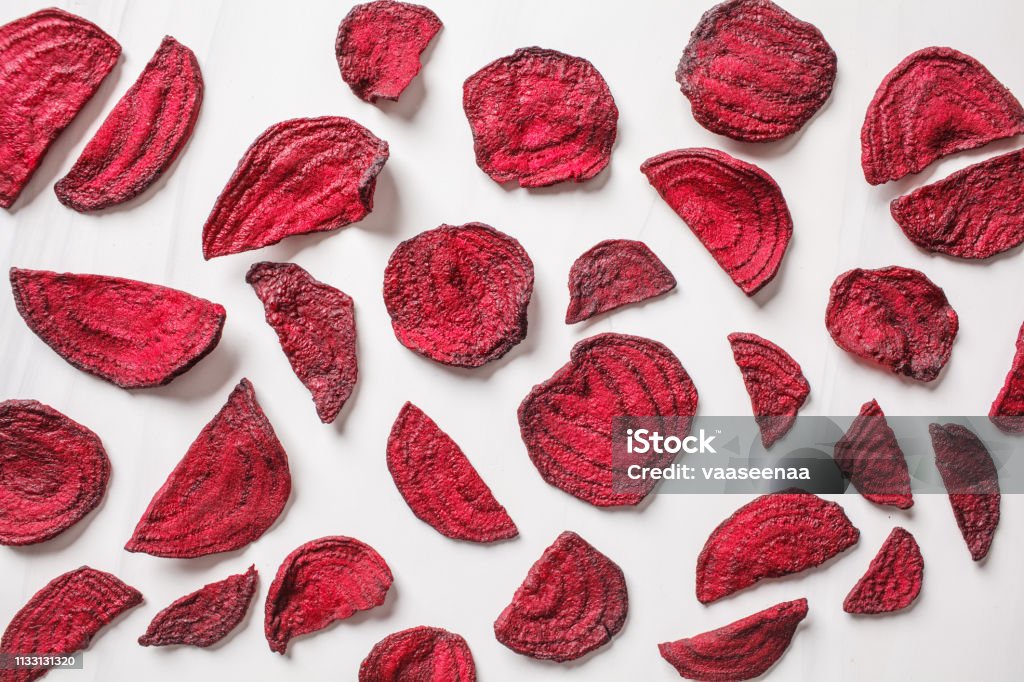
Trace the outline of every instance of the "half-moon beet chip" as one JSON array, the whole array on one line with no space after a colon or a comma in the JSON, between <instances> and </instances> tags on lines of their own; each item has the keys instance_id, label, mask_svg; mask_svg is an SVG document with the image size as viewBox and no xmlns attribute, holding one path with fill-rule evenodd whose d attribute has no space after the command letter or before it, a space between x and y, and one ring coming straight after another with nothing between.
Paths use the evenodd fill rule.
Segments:
<instances>
[{"instance_id":1,"label":"half-moon beet chip","mask_svg":"<svg viewBox=\"0 0 1024 682\"><path fill-rule=\"evenodd\" d=\"M793 225L787 204L778 185L764 170L720 151L706 148L694 148L667 152L646 160L641 167L649 182L687 225L734 282L749 296L756 293L776 276L793 231Z\"/></svg>"},{"instance_id":2,"label":"half-moon beet chip","mask_svg":"<svg viewBox=\"0 0 1024 682\"><path fill-rule=\"evenodd\" d=\"M959 326L957 314L950 305L944 291L919 271L898 266L876 269L854 269L841 274L832 284L825 320L828 331L839 347L857 356L880 364L892 372L923 382L934 380L948 361Z\"/></svg>"},{"instance_id":3,"label":"half-moon beet chip","mask_svg":"<svg viewBox=\"0 0 1024 682\"><path fill-rule=\"evenodd\" d=\"M1024 324L1019 329L1015 347L1015 352L1010 369L1007 374L1002 388L990 407L989 418L1002 431L1015 434L1024 433Z\"/></svg>"},{"instance_id":4,"label":"half-moon beet chip","mask_svg":"<svg viewBox=\"0 0 1024 682\"><path fill-rule=\"evenodd\" d=\"M1024 110L1016 98L980 63L972 57L947 47L929 47L910 54L885 77L868 107L861 133L862 165L865 177L870 184L877 185L919 172L936 160L952 153L977 148L995 140L1024 133Z\"/></svg>"},{"instance_id":5,"label":"half-moon beet chip","mask_svg":"<svg viewBox=\"0 0 1024 682\"><path fill-rule=\"evenodd\" d=\"M376 644L360 665L358 682L476 682L475 663L465 638L441 628L421 626L390 634Z\"/></svg>"},{"instance_id":6,"label":"half-moon beet chip","mask_svg":"<svg viewBox=\"0 0 1024 682\"><path fill-rule=\"evenodd\" d=\"M573 324L583 321L601 313L667 293L676 287L676 281L673 275L647 245L640 241L617 239L611 239L600 242L585 252L574 262L570 270L568 284L570 300L566 315L566 324Z\"/></svg>"},{"instance_id":7,"label":"half-moon beet chip","mask_svg":"<svg viewBox=\"0 0 1024 682\"><path fill-rule=\"evenodd\" d=\"M527 309L533 291L534 271L531 259L517 240L485 224L470 223L459 226L444 225L424 232L399 244L391 255L385 271L383 295L396 337L407 348L440 363L467 368L475 368L502 357L525 337L527 330Z\"/></svg>"},{"instance_id":8,"label":"half-moon beet chip","mask_svg":"<svg viewBox=\"0 0 1024 682\"><path fill-rule=\"evenodd\" d=\"M115 65L121 52L120 44L98 27L82 18L55 8L45 9L0 27L0 131L0 207L9 208L29 181L50 145L91 98Z\"/></svg>"},{"instance_id":9,"label":"half-moon beet chip","mask_svg":"<svg viewBox=\"0 0 1024 682\"><path fill-rule=\"evenodd\" d=\"M206 259L262 248L294 235L334 230L362 219L372 210L376 180L389 155L388 144L351 119L334 116L292 119L271 126L256 139L246 152L217 200L203 228L203 252Z\"/></svg>"},{"instance_id":10,"label":"half-moon beet chip","mask_svg":"<svg viewBox=\"0 0 1024 682\"><path fill-rule=\"evenodd\" d=\"M748 333L732 333L728 337L735 361L741 372L760 431L763 447L769 448L792 428L799 410L809 395L810 387L799 364L779 346L757 335Z\"/></svg>"},{"instance_id":11,"label":"half-moon beet chip","mask_svg":"<svg viewBox=\"0 0 1024 682\"><path fill-rule=\"evenodd\" d=\"M516 652L537 659L563 662L576 659L608 643L622 629L628 612L628 595L624 575L620 567L574 532L564 531L533 565L507 606L494 623L495 636L499 642Z\"/></svg>"},{"instance_id":12,"label":"half-moon beet chip","mask_svg":"<svg viewBox=\"0 0 1024 682\"><path fill-rule=\"evenodd\" d=\"M31 330L71 365L125 388L145 388L166 384L189 369L210 352L219 342L226 316L223 306L175 289L118 277L10 268L10 281L17 309Z\"/></svg>"},{"instance_id":13,"label":"half-moon beet chip","mask_svg":"<svg viewBox=\"0 0 1024 682\"><path fill-rule=\"evenodd\" d=\"M477 165L495 181L501 183L516 180L521 187L542 187L565 181L583 182L595 176L608 165L617 130L618 111L607 84L596 68L586 59L539 47L517 49L514 54L495 60L468 78L463 85L463 107L472 130Z\"/></svg>"},{"instance_id":14,"label":"half-moon beet chip","mask_svg":"<svg viewBox=\"0 0 1024 682\"><path fill-rule=\"evenodd\" d=\"M924 564L920 549L912 534L898 526L890 534L870 564L868 569L846 597L843 604L844 611L857 614L876 614L897 611L909 607L920 593L923 579Z\"/></svg>"},{"instance_id":15,"label":"half-moon beet chip","mask_svg":"<svg viewBox=\"0 0 1024 682\"><path fill-rule=\"evenodd\" d=\"M372 547L352 538L340 536L330 536L311 541L299 547L286 557L270 587L265 606L265 634L271 649L283 655L293 638L321 630L333 622L348 618L360 611L371 609L382 604L393 581L392 573L385 561Z\"/></svg>"},{"instance_id":16,"label":"half-moon beet chip","mask_svg":"<svg viewBox=\"0 0 1024 682\"><path fill-rule=\"evenodd\" d=\"M290 494L291 480L286 453L258 402L252 384L246 379L242 379L219 412L204 428L147 507L125 549L163 557L191 558L238 549L258 539L280 515Z\"/></svg>"},{"instance_id":17,"label":"half-moon beet chip","mask_svg":"<svg viewBox=\"0 0 1024 682\"><path fill-rule=\"evenodd\" d=\"M847 432L834 446L834 460L844 477L848 478L864 498L876 504L894 506L901 509L909 509L913 504L910 478L904 454L878 403L872 400L863 405Z\"/></svg>"}]
</instances>

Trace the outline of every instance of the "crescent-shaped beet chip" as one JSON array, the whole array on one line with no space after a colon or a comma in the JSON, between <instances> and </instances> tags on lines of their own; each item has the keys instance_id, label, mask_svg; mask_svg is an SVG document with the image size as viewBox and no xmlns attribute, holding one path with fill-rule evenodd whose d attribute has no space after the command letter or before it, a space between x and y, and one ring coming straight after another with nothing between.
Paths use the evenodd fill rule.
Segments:
<instances>
[{"instance_id":1,"label":"crescent-shaped beet chip","mask_svg":"<svg viewBox=\"0 0 1024 682\"><path fill-rule=\"evenodd\" d=\"M1024 433L1024 324L1018 332L1015 348L1015 352L1010 369L1007 374L1002 388L990 407L989 419L1002 431L1015 434Z\"/></svg>"},{"instance_id":2,"label":"crescent-shaped beet chip","mask_svg":"<svg viewBox=\"0 0 1024 682\"><path fill-rule=\"evenodd\" d=\"M162 557L191 558L238 549L258 539L280 515L290 494L291 484L287 455L258 402L252 384L246 379L242 379L219 412L204 428L147 507L125 549Z\"/></svg>"},{"instance_id":3,"label":"crescent-shaped beet chip","mask_svg":"<svg viewBox=\"0 0 1024 682\"><path fill-rule=\"evenodd\" d=\"M507 606L493 623L497 641L516 652L537 659L563 662L576 659L608 643L624 625L628 609L628 596L624 575L620 567L574 532L564 531L533 565Z\"/></svg>"},{"instance_id":4,"label":"crescent-shaped beet chip","mask_svg":"<svg viewBox=\"0 0 1024 682\"><path fill-rule=\"evenodd\" d=\"M394 423L387 444L387 466L399 491L415 515L446 537L484 543L518 536L518 529L504 508L497 500L458 445L428 416L412 403L406 402Z\"/></svg>"},{"instance_id":5,"label":"crescent-shaped beet chip","mask_svg":"<svg viewBox=\"0 0 1024 682\"><path fill-rule=\"evenodd\" d=\"M330 536L311 541L299 547L286 557L270 587L265 606L265 634L271 649L283 655L293 638L321 630L333 622L349 618L357 612L374 608L382 604L393 581L392 573L385 561L372 547L352 538L340 536Z\"/></svg>"},{"instance_id":6,"label":"crescent-shaped beet chip","mask_svg":"<svg viewBox=\"0 0 1024 682\"><path fill-rule=\"evenodd\" d=\"M809 395L810 387L799 364L779 346L757 335L749 333L732 333L728 337L735 361L740 370L748 393L764 447L769 448L789 431L795 422L797 414Z\"/></svg>"},{"instance_id":7,"label":"crescent-shaped beet chip","mask_svg":"<svg viewBox=\"0 0 1024 682\"><path fill-rule=\"evenodd\" d=\"M909 509L913 504L910 478L904 454L878 403L872 400L863 405L847 432L834 446L834 460L844 477L848 478L864 498L876 504L894 506L901 509Z\"/></svg>"},{"instance_id":8,"label":"crescent-shaped beet chip","mask_svg":"<svg viewBox=\"0 0 1024 682\"><path fill-rule=\"evenodd\" d=\"M274 244L289 236L334 230L362 219L372 210L376 178L389 156L388 144L351 119L334 116L292 119L271 126L256 139L246 152L217 200L203 228L203 252L206 259L257 249Z\"/></svg>"},{"instance_id":9,"label":"crescent-shaped beet chip","mask_svg":"<svg viewBox=\"0 0 1024 682\"><path fill-rule=\"evenodd\" d=\"M909 607L920 593L923 579L924 563L920 549L913 535L901 527L895 527L870 564L866 572L851 590L842 604L845 612L857 614L876 614L897 611Z\"/></svg>"},{"instance_id":10,"label":"crescent-shaped beet chip","mask_svg":"<svg viewBox=\"0 0 1024 682\"><path fill-rule=\"evenodd\" d=\"M10 208L37 168L50 145L91 98L115 65L121 52L120 44L98 27L82 18L55 8L45 9L0 27L0 131L0 207Z\"/></svg>"},{"instance_id":11,"label":"crescent-shaped beet chip","mask_svg":"<svg viewBox=\"0 0 1024 682\"><path fill-rule=\"evenodd\" d=\"M476 682L475 664L467 642L459 635L440 628L421 626L390 634L376 644L360 665L358 682Z\"/></svg>"},{"instance_id":12,"label":"crescent-shaped beet chip","mask_svg":"<svg viewBox=\"0 0 1024 682\"><path fill-rule=\"evenodd\" d=\"M72 366L95 375L123 388L144 388L167 384L211 352L220 339L226 316L223 306L175 289L118 277L10 268L10 281L17 309L31 330Z\"/></svg>"},{"instance_id":13,"label":"crescent-shaped beet chip","mask_svg":"<svg viewBox=\"0 0 1024 682\"><path fill-rule=\"evenodd\" d=\"M787 204L778 185L764 170L720 151L706 148L695 148L667 152L646 160L641 167L651 185L689 227L726 273L748 296L752 296L776 276L793 231L793 224Z\"/></svg>"},{"instance_id":14,"label":"crescent-shaped beet chip","mask_svg":"<svg viewBox=\"0 0 1024 682\"><path fill-rule=\"evenodd\" d=\"M574 324L590 318L598 314L664 294L676 287L676 281L673 275L647 245L640 241L613 239L600 242L577 258L570 270L568 284L570 300L565 319L567 324Z\"/></svg>"},{"instance_id":15,"label":"crescent-shaped beet chip","mask_svg":"<svg viewBox=\"0 0 1024 682\"><path fill-rule=\"evenodd\" d=\"M977 60L953 49L944 47L929 47L910 54L884 78L868 107L861 133L862 166L866 180L873 186L919 172L936 160L952 153L977 148L992 141L1024 133L1024 110L1016 98Z\"/></svg>"}]
</instances>

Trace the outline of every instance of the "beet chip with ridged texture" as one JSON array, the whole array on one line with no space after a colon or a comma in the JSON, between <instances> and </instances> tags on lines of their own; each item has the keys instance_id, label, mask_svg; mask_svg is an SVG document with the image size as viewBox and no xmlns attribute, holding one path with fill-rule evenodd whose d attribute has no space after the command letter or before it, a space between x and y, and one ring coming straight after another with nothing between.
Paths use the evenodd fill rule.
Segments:
<instances>
[{"instance_id":1,"label":"beet chip with ridged texture","mask_svg":"<svg viewBox=\"0 0 1024 682\"><path fill-rule=\"evenodd\" d=\"M756 421L759 427L763 446L769 448L792 428L799 410L809 395L810 387L799 364L779 346L757 335L748 333L732 333L728 337L735 361L741 372L745 386L750 398Z\"/></svg>"},{"instance_id":2,"label":"beet chip with ridged texture","mask_svg":"<svg viewBox=\"0 0 1024 682\"><path fill-rule=\"evenodd\" d=\"M864 404L848 430L834 446L834 460L844 477L848 478L864 498L876 504L894 506L901 509L907 509L914 505L908 468L904 454L878 403L873 400Z\"/></svg>"},{"instance_id":3,"label":"beet chip with ridged texture","mask_svg":"<svg viewBox=\"0 0 1024 682\"><path fill-rule=\"evenodd\" d=\"M1015 352L1010 369L1007 374L1002 388L990 407L989 418L1002 431L1015 434L1024 433L1024 324L1018 332L1015 348Z\"/></svg>"},{"instance_id":4,"label":"beet chip with ridged texture","mask_svg":"<svg viewBox=\"0 0 1024 682\"><path fill-rule=\"evenodd\" d=\"M358 682L476 682L475 663L465 638L441 628L421 626L390 634L376 644L360 665Z\"/></svg>"},{"instance_id":5,"label":"beet chip with ridged texture","mask_svg":"<svg viewBox=\"0 0 1024 682\"><path fill-rule=\"evenodd\" d=\"M857 614L876 614L897 611L909 607L920 593L923 578L924 564L920 549L912 534L900 527L893 529L866 571L844 600L844 611Z\"/></svg>"},{"instance_id":6,"label":"beet chip with ridged texture","mask_svg":"<svg viewBox=\"0 0 1024 682\"><path fill-rule=\"evenodd\" d=\"M565 319L567 324L575 324L601 313L658 296L676 288L676 281L673 275L647 245L640 241L612 239L600 242L577 258L570 270L568 283L570 300Z\"/></svg>"}]
</instances>

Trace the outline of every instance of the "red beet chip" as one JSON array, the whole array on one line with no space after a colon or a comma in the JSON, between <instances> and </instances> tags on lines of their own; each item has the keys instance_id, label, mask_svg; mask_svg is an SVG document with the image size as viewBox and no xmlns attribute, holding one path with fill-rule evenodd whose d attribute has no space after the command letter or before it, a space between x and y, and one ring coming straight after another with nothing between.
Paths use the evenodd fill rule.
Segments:
<instances>
[{"instance_id":1,"label":"red beet chip","mask_svg":"<svg viewBox=\"0 0 1024 682\"><path fill-rule=\"evenodd\" d=\"M521 434L531 459L547 483L596 506L636 505L650 493L656 482L650 479L632 480L613 461L613 417L628 415L651 417L679 417L679 431L688 431L690 419L696 412L698 393L688 374L674 354L663 344L643 337L607 333L593 336L578 342L571 350L570 361L545 382L535 386L519 406L518 415ZM646 466L661 468L670 465L676 455L652 452Z\"/></svg>"},{"instance_id":2,"label":"red beet chip","mask_svg":"<svg viewBox=\"0 0 1024 682\"><path fill-rule=\"evenodd\" d=\"M424 232L397 245L386 267L383 289L384 298L396 337L406 347L437 362L460 367L475 368L502 357L525 337L527 330L527 309L533 291L534 273L531 259L517 240L485 224L471 223L460 226L445 225Z\"/></svg>"},{"instance_id":3,"label":"red beet chip","mask_svg":"<svg viewBox=\"0 0 1024 682\"><path fill-rule=\"evenodd\" d=\"M0 27L0 131L0 207L9 209L28 182L51 144L91 98L117 62L121 49L117 42L95 25L73 14L52 8L40 11Z\"/></svg>"},{"instance_id":4,"label":"red beet chip","mask_svg":"<svg viewBox=\"0 0 1024 682\"><path fill-rule=\"evenodd\" d=\"M810 387L799 364L779 346L757 335L748 333L732 333L728 337L736 363L741 372L760 431L763 447L769 448L789 431L795 422L797 413L809 395Z\"/></svg>"},{"instance_id":5,"label":"red beet chip","mask_svg":"<svg viewBox=\"0 0 1024 682\"><path fill-rule=\"evenodd\" d=\"M624 625L628 609L628 595L624 576L620 567L574 532L564 531L533 565L507 606L494 623L495 636L499 642L516 652L537 659L563 662L576 659L608 643Z\"/></svg>"},{"instance_id":6,"label":"red beet chip","mask_svg":"<svg viewBox=\"0 0 1024 682\"><path fill-rule=\"evenodd\" d=\"M270 587L265 606L265 634L272 651L284 654L289 643L293 638L321 630L333 622L346 619L360 611L371 609L382 604L393 581L391 571L382 557L370 546L350 537L334 536L311 541L299 547L286 557Z\"/></svg>"},{"instance_id":7,"label":"red beet chip","mask_svg":"<svg viewBox=\"0 0 1024 682\"><path fill-rule=\"evenodd\" d=\"M300 266L288 263L257 262L249 269L246 279L263 303L267 322L277 333L281 346L295 373L311 393L320 419L324 424L333 422L352 392L357 381L356 336L353 301L346 293L315 280Z\"/></svg>"},{"instance_id":8,"label":"red beet chip","mask_svg":"<svg viewBox=\"0 0 1024 682\"><path fill-rule=\"evenodd\" d=\"M289 236L334 230L362 219L372 211L376 178L389 156L388 144L354 121L341 116L286 120L272 126L262 133L247 150L219 197L203 228L203 252L206 259L257 249L274 244Z\"/></svg>"},{"instance_id":9,"label":"red beet chip","mask_svg":"<svg viewBox=\"0 0 1024 682\"><path fill-rule=\"evenodd\" d=\"M798 626L808 614L807 599L801 599L780 603L722 627L692 637L659 644L659 650L663 658L671 664L683 678L711 682L727 682L752 679L763 674L779 660L788 648Z\"/></svg>"},{"instance_id":10,"label":"red beet chip","mask_svg":"<svg viewBox=\"0 0 1024 682\"><path fill-rule=\"evenodd\" d=\"M517 528L503 506L498 502L458 445L413 403L406 402L394 423L387 443L387 466L399 491L416 516L446 537L484 543L518 536Z\"/></svg>"},{"instance_id":11,"label":"red beet chip","mask_svg":"<svg viewBox=\"0 0 1024 682\"><path fill-rule=\"evenodd\" d=\"M873 399L862 406L858 417L854 419L849 429L834 447L834 459L844 477L848 478L865 499L880 505L890 505L902 509L907 509L914 505L908 469L904 454L878 403Z\"/></svg>"},{"instance_id":12,"label":"red beet chip","mask_svg":"<svg viewBox=\"0 0 1024 682\"><path fill-rule=\"evenodd\" d=\"M933 381L948 361L958 329L958 316L949 303L942 289L917 270L896 266L877 269L854 269L841 274L832 285L825 320L828 330L836 344L847 352L882 365L890 371L923 382Z\"/></svg>"},{"instance_id":13,"label":"red beet chip","mask_svg":"<svg viewBox=\"0 0 1024 682\"><path fill-rule=\"evenodd\" d=\"M463 85L463 107L472 130L477 165L495 181L501 183L516 180L521 187L542 187L566 181L583 182L595 176L607 166L616 137L618 111L607 84L596 68L586 59L539 47L527 47L492 62L468 78Z\"/></svg>"},{"instance_id":14,"label":"red beet chip","mask_svg":"<svg viewBox=\"0 0 1024 682\"><path fill-rule=\"evenodd\" d=\"M1003 386L990 408L989 419L1002 431L1015 434L1024 433L1024 324L1019 330L1015 348L1015 354Z\"/></svg>"},{"instance_id":15,"label":"red beet chip","mask_svg":"<svg viewBox=\"0 0 1024 682\"><path fill-rule=\"evenodd\" d=\"M391 634L376 644L361 664L359 672L359 682L476 682L475 664L466 640L459 635L440 628L420 626Z\"/></svg>"},{"instance_id":16,"label":"red beet chip","mask_svg":"<svg viewBox=\"0 0 1024 682\"><path fill-rule=\"evenodd\" d=\"M923 578L924 564L920 549L912 534L898 526L890 534L864 574L846 597L843 606L845 612L856 614L879 614L901 610L911 605L920 592Z\"/></svg>"},{"instance_id":17,"label":"red beet chip","mask_svg":"<svg viewBox=\"0 0 1024 682\"><path fill-rule=\"evenodd\" d=\"M343 80L361 100L373 103L378 99L398 100L401 94L421 69L420 55L443 25L434 12L424 6L388 0L376 0L354 6L341 22L336 39L336 56Z\"/></svg>"},{"instance_id":18,"label":"red beet chip","mask_svg":"<svg viewBox=\"0 0 1024 682\"><path fill-rule=\"evenodd\" d=\"M219 412L204 428L147 507L125 549L163 557L190 558L238 549L256 540L273 524L283 509L291 491L291 480L286 453L258 402L252 384L246 379L242 379Z\"/></svg>"},{"instance_id":19,"label":"red beet chip","mask_svg":"<svg viewBox=\"0 0 1024 682\"><path fill-rule=\"evenodd\" d=\"M600 242L577 258L570 270L568 283L570 300L566 316L566 324L573 324L583 321L601 313L667 293L676 287L676 280L664 264L643 242L630 240L614 239Z\"/></svg>"},{"instance_id":20,"label":"red beet chip","mask_svg":"<svg viewBox=\"0 0 1024 682\"><path fill-rule=\"evenodd\" d=\"M661 196L689 227L722 268L748 296L755 294L776 276L793 231L792 219L780 188L770 176L760 168L713 149L696 148L672 151L647 159L640 168Z\"/></svg>"},{"instance_id":21,"label":"red beet chip","mask_svg":"<svg viewBox=\"0 0 1024 682\"><path fill-rule=\"evenodd\" d=\"M189 369L217 346L227 314L222 306L175 289L116 277L10 268L10 281L17 309L31 330L71 365L125 388L145 388L166 384Z\"/></svg>"},{"instance_id":22,"label":"red beet chip","mask_svg":"<svg viewBox=\"0 0 1024 682\"><path fill-rule=\"evenodd\" d=\"M862 165L866 179L873 186L919 172L936 160L953 153L980 147L992 141L1024 133L1024 110L1014 96L981 64L972 57L950 48L930 47L911 54L886 76L868 107L861 133Z\"/></svg>"}]
</instances>

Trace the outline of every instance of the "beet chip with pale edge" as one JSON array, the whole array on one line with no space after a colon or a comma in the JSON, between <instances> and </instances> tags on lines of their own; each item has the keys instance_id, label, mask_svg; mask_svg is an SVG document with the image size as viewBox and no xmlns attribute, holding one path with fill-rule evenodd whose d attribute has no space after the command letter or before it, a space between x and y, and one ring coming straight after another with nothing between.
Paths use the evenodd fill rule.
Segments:
<instances>
[{"instance_id":1,"label":"beet chip with pale edge","mask_svg":"<svg viewBox=\"0 0 1024 682\"><path fill-rule=\"evenodd\" d=\"M1002 388L990 407L989 418L999 429L1008 433L1024 433L1024 324L1018 332L1015 348L1015 352L1010 369L1007 374Z\"/></svg>"},{"instance_id":2,"label":"beet chip with pale edge","mask_svg":"<svg viewBox=\"0 0 1024 682\"><path fill-rule=\"evenodd\" d=\"M728 337L735 361L741 372L760 431L763 447L769 448L789 431L795 422L797 413L809 395L810 387L802 372L800 365L779 346L757 335L748 333L732 333Z\"/></svg>"},{"instance_id":3,"label":"beet chip with pale edge","mask_svg":"<svg viewBox=\"0 0 1024 682\"><path fill-rule=\"evenodd\" d=\"M673 275L647 245L640 241L613 239L600 242L577 258L570 270L568 284L570 300L566 315L566 324L573 324L583 321L601 313L667 293L676 287L676 281Z\"/></svg>"},{"instance_id":4,"label":"beet chip with pale edge","mask_svg":"<svg viewBox=\"0 0 1024 682\"><path fill-rule=\"evenodd\" d=\"M360 665L358 682L476 682L475 664L467 642L459 635L437 627L419 626L388 635L376 644Z\"/></svg>"},{"instance_id":5,"label":"beet chip with pale edge","mask_svg":"<svg viewBox=\"0 0 1024 682\"><path fill-rule=\"evenodd\" d=\"M848 478L864 498L876 504L894 506L901 509L907 509L914 505L907 463L893 431L886 422L884 414L876 401L872 400L864 404L848 430L834 446L834 460L844 477Z\"/></svg>"},{"instance_id":6,"label":"beet chip with pale edge","mask_svg":"<svg viewBox=\"0 0 1024 682\"><path fill-rule=\"evenodd\" d=\"M564 531L529 570L525 580L516 591L511 602L498 617L494 624L495 636L499 642L516 652L537 659L563 662L576 659L608 643L622 628L628 611L628 595L624 576L620 567L574 532Z\"/></svg>"},{"instance_id":7,"label":"beet chip with pale edge","mask_svg":"<svg viewBox=\"0 0 1024 682\"><path fill-rule=\"evenodd\" d=\"M900 527L893 529L866 571L844 600L844 611L857 614L876 614L897 611L909 607L920 593L923 578L924 564L920 549L912 534Z\"/></svg>"}]
</instances>

